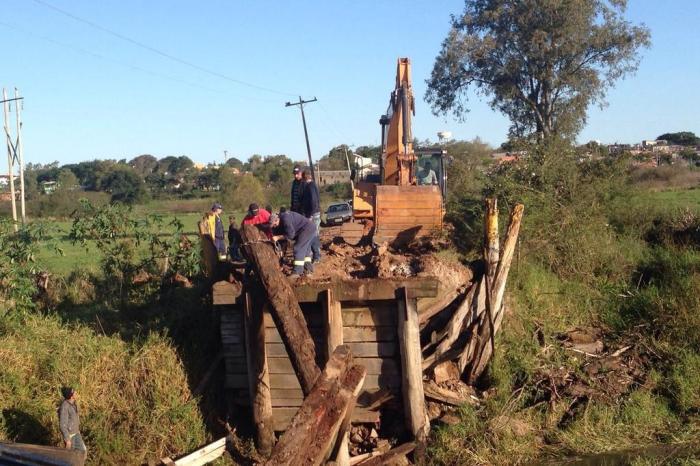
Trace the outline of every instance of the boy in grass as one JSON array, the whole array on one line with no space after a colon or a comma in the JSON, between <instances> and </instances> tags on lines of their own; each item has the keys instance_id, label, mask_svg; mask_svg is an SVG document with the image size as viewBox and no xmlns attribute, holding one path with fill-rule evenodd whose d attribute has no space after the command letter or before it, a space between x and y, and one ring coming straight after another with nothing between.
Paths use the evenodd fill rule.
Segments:
<instances>
[{"instance_id":1,"label":"boy in grass","mask_svg":"<svg viewBox=\"0 0 700 466\"><path fill-rule=\"evenodd\" d=\"M58 410L59 418L59 426L66 448L77 450L86 455L86 448L79 430L80 423L77 402L77 395L75 390L71 387L63 387L61 391L64 398Z\"/></svg>"}]
</instances>

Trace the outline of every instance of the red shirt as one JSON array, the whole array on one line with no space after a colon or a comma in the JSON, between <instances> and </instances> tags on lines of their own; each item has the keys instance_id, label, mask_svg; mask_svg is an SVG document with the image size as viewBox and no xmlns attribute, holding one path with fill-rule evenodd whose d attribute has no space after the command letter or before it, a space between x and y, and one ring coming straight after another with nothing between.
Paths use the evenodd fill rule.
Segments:
<instances>
[{"instance_id":1,"label":"red shirt","mask_svg":"<svg viewBox=\"0 0 700 466\"><path fill-rule=\"evenodd\" d=\"M251 216L249 213L242 221L242 225L250 225L265 224L269 223L270 214L266 209L260 208L255 216ZM272 238L272 233L269 228L265 228L264 231L268 237L268 238Z\"/></svg>"}]
</instances>

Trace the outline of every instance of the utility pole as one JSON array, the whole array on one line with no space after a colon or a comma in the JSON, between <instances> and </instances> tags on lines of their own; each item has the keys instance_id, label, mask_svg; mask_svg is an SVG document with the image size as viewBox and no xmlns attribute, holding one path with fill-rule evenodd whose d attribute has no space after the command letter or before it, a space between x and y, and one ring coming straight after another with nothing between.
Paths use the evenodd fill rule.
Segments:
<instances>
[{"instance_id":1,"label":"utility pole","mask_svg":"<svg viewBox=\"0 0 700 466\"><path fill-rule=\"evenodd\" d=\"M8 158L8 179L10 186L11 201L14 230L18 231L18 222L16 200L16 194L14 180L14 167L15 163L20 165L20 183L22 202L21 200L22 210L22 218L23 224L26 219L24 209L24 191L23 168L21 162L23 158L20 154L18 157L18 146L21 151L21 120L19 103L23 98L18 96L18 91L15 89L15 98L8 98L6 89L3 88L2 102L3 106L4 124L3 126L6 138L6 142ZM16 102L17 118L17 141L13 144L9 128L9 102Z\"/></svg>"},{"instance_id":2,"label":"utility pole","mask_svg":"<svg viewBox=\"0 0 700 466\"><path fill-rule=\"evenodd\" d=\"M25 193L24 164L23 155L23 148L21 132L22 125L21 118L21 110L23 102L20 100L18 88L15 88L15 92L16 128L17 135L16 144L16 153L19 157L20 188L21 194L20 200L22 225L26 224Z\"/></svg>"},{"instance_id":3,"label":"utility pole","mask_svg":"<svg viewBox=\"0 0 700 466\"><path fill-rule=\"evenodd\" d=\"M298 105L300 107L303 125L305 137L310 169L311 169L312 178L316 183L316 178L315 173L310 147L307 128L304 111L304 104L318 101L316 97L311 100L303 100L301 96L299 96L299 101L294 103L286 102L285 107L296 106Z\"/></svg>"},{"instance_id":4,"label":"utility pole","mask_svg":"<svg viewBox=\"0 0 700 466\"><path fill-rule=\"evenodd\" d=\"M225 166L228 159L228 152L227 150L223 150L224 156L224 164Z\"/></svg>"}]
</instances>

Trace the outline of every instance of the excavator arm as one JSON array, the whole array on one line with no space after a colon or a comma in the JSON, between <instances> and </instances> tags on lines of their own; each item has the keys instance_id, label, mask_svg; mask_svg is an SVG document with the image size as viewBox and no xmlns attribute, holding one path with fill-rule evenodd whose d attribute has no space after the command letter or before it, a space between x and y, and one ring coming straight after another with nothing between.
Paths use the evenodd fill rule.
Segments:
<instances>
[{"instance_id":1,"label":"excavator arm","mask_svg":"<svg viewBox=\"0 0 700 466\"><path fill-rule=\"evenodd\" d=\"M353 243L359 238L366 237L371 228L373 232L373 242L378 243L387 242L393 245L405 244L415 238L441 230L444 216L442 162L440 166L441 180L440 185L421 185L416 182L427 178L417 178L418 160L413 145L412 118L415 113L415 103L411 82L411 67L409 58L398 58L395 87L391 94L387 113L381 117L380 122L382 130L382 153L380 163L379 183L359 182L355 184L353 196L353 210L355 222L343 227L343 237ZM422 170L430 170L424 162ZM427 179L436 179L432 175Z\"/></svg>"}]
</instances>

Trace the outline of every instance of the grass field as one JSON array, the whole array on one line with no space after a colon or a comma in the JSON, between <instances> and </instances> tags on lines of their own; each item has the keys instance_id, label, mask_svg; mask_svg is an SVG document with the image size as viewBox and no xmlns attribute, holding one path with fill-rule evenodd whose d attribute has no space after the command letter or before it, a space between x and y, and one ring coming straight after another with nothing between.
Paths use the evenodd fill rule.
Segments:
<instances>
[{"instance_id":1,"label":"grass field","mask_svg":"<svg viewBox=\"0 0 700 466\"><path fill-rule=\"evenodd\" d=\"M88 243L87 248L79 244L73 244L68 237L72 221L62 220L50 222L55 231L40 249L37 259L40 266L59 276L66 276L76 269L91 272L97 272L99 268L99 261L102 257L100 251L93 245ZM171 221L177 218L185 225L185 233L193 239L197 237L197 223L201 218L203 214L195 213L185 213L169 214L161 212L156 212L163 215L164 225L169 225ZM244 212L234 212L236 219L240 220L244 217ZM140 206L136 211L147 212L146 206ZM163 231L164 234L171 233L175 230L171 227ZM224 224L227 225L228 215L224 212ZM62 254L57 252L56 247L61 250Z\"/></svg>"},{"instance_id":2,"label":"grass field","mask_svg":"<svg viewBox=\"0 0 700 466\"><path fill-rule=\"evenodd\" d=\"M42 266L57 275L65 276L75 269L97 272L101 252L92 247L87 252L83 246L73 244L68 240L67 235L70 230L71 222L66 220L51 221L57 231L52 236L51 241L43 245L37 259ZM212 199L194 199L192 200L176 200L154 201L147 204L135 206L135 211L142 214L155 213L163 215L166 224L177 217L185 226L185 231L192 236L196 236L196 224L211 203ZM651 208L666 209L681 208L700 209L700 189L676 189L659 191L643 191L634 198L624 201L639 207L647 205ZM224 223L227 224L229 215L233 214L239 223L246 213L242 211L224 212ZM57 254L50 244L55 244L63 251L63 255ZM173 230L167 230L162 233L169 233Z\"/></svg>"}]
</instances>

